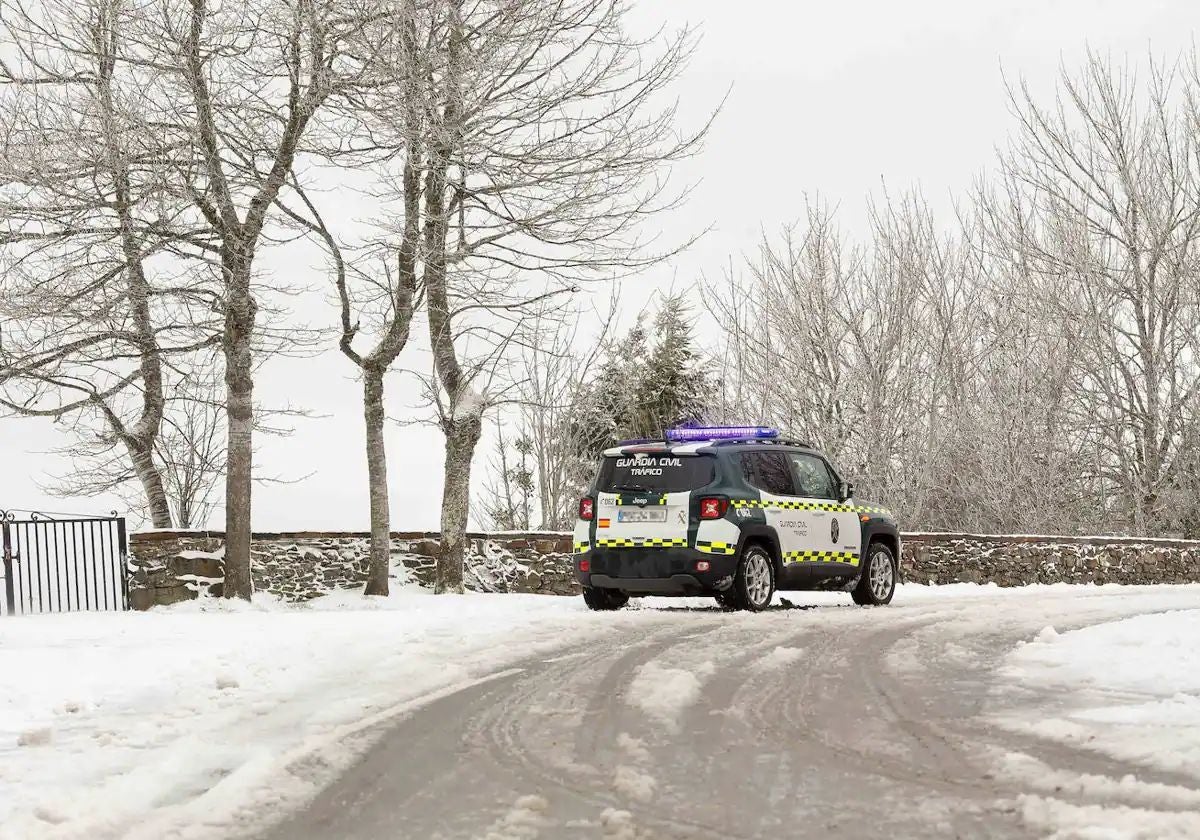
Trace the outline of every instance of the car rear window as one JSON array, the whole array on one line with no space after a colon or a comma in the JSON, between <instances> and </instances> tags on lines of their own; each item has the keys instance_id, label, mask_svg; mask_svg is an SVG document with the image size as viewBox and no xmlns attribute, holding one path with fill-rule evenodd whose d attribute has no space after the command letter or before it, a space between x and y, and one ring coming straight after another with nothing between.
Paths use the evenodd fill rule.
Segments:
<instances>
[{"instance_id":1,"label":"car rear window","mask_svg":"<svg viewBox=\"0 0 1200 840\"><path fill-rule=\"evenodd\" d=\"M601 466L598 488L601 492L642 491L666 493L694 490L712 483L715 475L715 460L711 456L695 455L682 456L665 453L606 457Z\"/></svg>"}]
</instances>

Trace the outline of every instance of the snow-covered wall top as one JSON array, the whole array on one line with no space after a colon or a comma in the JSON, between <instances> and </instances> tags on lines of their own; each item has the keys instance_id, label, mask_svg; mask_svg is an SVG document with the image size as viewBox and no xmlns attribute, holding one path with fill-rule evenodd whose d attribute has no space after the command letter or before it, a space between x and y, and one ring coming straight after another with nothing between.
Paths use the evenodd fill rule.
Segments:
<instances>
[{"instance_id":1,"label":"snow-covered wall top","mask_svg":"<svg viewBox=\"0 0 1200 840\"><path fill-rule=\"evenodd\" d=\"M911 540L941 542L963 540L988 543L1040 543L1061 545L1068 544L1101 545L1138 545L1167 546L1185 548L1200 548L1200 541L1174 538L1160 538L1095 535L1075 536L1065 535L1005 534L980 534L949 532L904 532L903 540Z\"/></svg>"},{"instance_id":2,"label":"snow-covered wall top","mask_svg":"<svg viewBox=\"0 0 1200 840\"><path fill-rule=\"evenodd\" d=\"M901 561L903 578L915 583L990 582L1003 586L1063 582L1090 583L1165 583L1200 582L1200 541L1088 536L994 535L905 533ZM336 589L361 587L367 573L368 535L364 532L255 532L252 542L252 573L257 587L290 600L305 600ZM131 536L131 604L140 609L220 592L223 581L223 531L148 531ZM551 532L489 533L471 533L465 578L468 587L478 591L577 594L570 558L571 535ZM435 532L392 532L393 583L423 585L430 581L440 535Z\"/></svg>"}]
</instances>

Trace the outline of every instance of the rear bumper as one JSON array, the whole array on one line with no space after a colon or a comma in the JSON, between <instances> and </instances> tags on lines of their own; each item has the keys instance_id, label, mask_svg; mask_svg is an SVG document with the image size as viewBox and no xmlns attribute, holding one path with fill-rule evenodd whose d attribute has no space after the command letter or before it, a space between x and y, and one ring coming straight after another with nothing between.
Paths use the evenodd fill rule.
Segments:
<instances>
[{"instance_id":1,"label":"rear bumper","mask_svg":"<svg viewBox=\"0 0 1200 840\"><path fill-rule=\"evenodd\" d=\"M633 595L649 594L660 595L703 595L727 590L732 584L737 562L736 555L714 555L687 548L630 548L626 549L596 549L574 558L576 576L581 585L595 588L618 589ZM587 559L590 568L586 573L580 569L580 559ZM695 564L706 561L709 569L702 571Z\"/></svg>"},{"instance_id":2,"label":"rear bumper","mask_svg":"<svg viewBox=\"0 0 1200 840\"><path fill-rule=\"evenodd\" d=\"M601 574L591 574L588 585L594 588L617 589L635 595L657 595L676 596L703 595L710 589L698 580L696 576L683 574L674 575L669 578L616 578Z\"/></svg>"}]
</instances>

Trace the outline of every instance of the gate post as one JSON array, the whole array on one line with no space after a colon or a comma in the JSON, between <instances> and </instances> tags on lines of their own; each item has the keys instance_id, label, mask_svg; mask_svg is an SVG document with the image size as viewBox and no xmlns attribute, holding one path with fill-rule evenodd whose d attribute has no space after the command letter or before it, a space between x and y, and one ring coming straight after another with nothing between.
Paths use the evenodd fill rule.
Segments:
<instances>
[{"instance_id":1,"label":"gate post","mask_svg":"<svg viewBox=\"0 0 1200 840\"><path fill-rule=\"evenodd\" d=\"M123 609L129 609L128 553L128 541L126 529L126 519L120 516L117 520L118 538L118 550L120 566L121 584L120 596Z\"/></svg>"},{"instance_id":2,"label":"gate post","mask_svg":"<svg viewBox=\"0 0 1200 840\"><path fill-rule=\"evenodd\" d=\"M14 557L11 549L10 528L7 516L0 512L0 531L2 535L0 554L2 556L5 585L5 592L6 614L10 616L15 615L16 611L15 600L15 589L13 575L13 563Z\"/></svg>"}]
</instances>

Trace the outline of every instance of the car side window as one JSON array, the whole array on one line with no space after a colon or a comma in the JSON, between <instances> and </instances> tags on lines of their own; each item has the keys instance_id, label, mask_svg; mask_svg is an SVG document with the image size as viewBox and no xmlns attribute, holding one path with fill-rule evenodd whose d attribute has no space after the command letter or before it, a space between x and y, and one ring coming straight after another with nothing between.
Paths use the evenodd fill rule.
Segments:
<instances>
[{"instance_id":1,"label":"car side window","mask_svg":"<svg viewBox=\"0 0 1200 840\"><path fill-rule=\"evenodd\" d=\"M796 495L792 471L786 455L780 452L749 452L741 455L743 474L747 482L758 489L776 495Z\"/></svg>"},{"instance_id":2,"label":"car side window","mask_svg":"<svg viewBox=\"0 0 1200 840\"><path fill-rule=\"evenodd\" d=\"M823 499L836 499L836 494L832 477L828 468L822 460L814 456L801 453L790 454L790 459L795 470L798 495L806 498Z\"/></svg>"}]
</instances>

